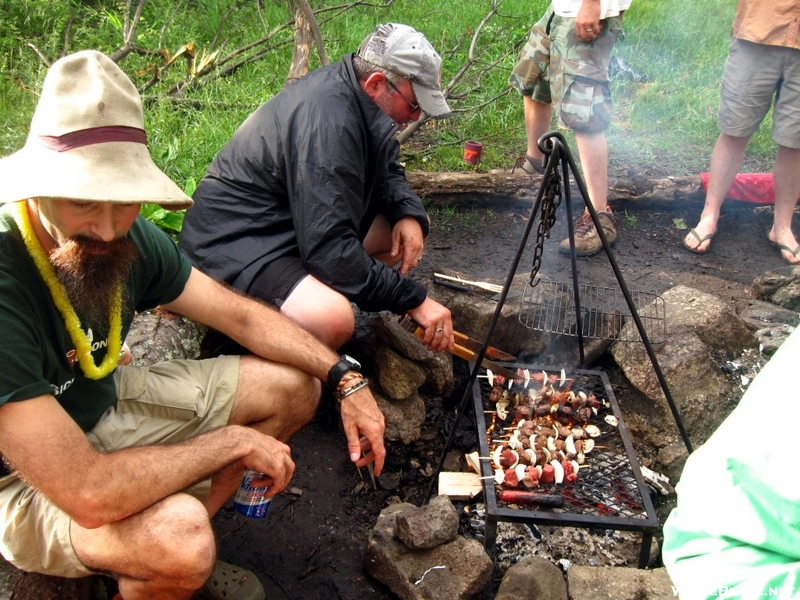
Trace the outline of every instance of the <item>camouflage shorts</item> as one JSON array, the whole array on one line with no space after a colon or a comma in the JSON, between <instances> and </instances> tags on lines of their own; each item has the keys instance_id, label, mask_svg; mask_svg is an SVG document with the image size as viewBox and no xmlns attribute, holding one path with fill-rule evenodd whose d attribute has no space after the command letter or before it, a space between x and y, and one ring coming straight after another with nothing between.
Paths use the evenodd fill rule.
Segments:
<instances>
[{"instance_id":1,"label":"camouflage shorts","mask_svg":"<svg viewBox=\"0 0 800 600\"><path fill-rule=\"evenodd\" d=\"M601 21L602 32L596 39L588 43L581 40L575 33L575 19L554 15L552 4L543 16L533 27L510 78L510 84L523 95L531 96L537 102L552 103L557 112L561 126L582 132L602 132L608 128L611 118L611 96L608 69L613 47L622 32L622 17L611 17Z\"/></svg>"}]
</instances>

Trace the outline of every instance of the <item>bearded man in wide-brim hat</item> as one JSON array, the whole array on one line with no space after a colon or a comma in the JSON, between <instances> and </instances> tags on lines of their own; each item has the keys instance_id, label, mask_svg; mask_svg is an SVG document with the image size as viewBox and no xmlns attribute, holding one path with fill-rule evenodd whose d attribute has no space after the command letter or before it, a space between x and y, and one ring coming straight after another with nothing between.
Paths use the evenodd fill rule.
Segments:
<instances>
[{"instance_id":1,"label":"bearded man in wide-brim hat","mask_svg":"<svg viewBox=\"0 0 800 600\"><path fill-rule=\"evenodd\" d=\"M351 459L359 467L372 462L379 473L384 459L382 416L362 376L327 347L275 311L228 290L191 267L168 236L138 215L141 203L150 202L174 211L191 205L191 200L155 166L147 149L140 96L129 79L105 54L85 50L57 61L47 75L25 147L0 161L0 320L4 343L0 347L0 448L6 466L0 478L0 553L20 569L66 577L111 573L119 582L118 599L190 598L199 588L201 598L264 599L264 590L254 574L215 560L215 539L209 519L238 488L245 468L264 474L253 483L267 487L267 499L284 489L295 470L287 442L315 414L324 380L338 396ZM160 305L223 332L254 353L202 361L170 361L145 368L118 365L124 338L136 312Z\"/></svg>"}]
</instances>

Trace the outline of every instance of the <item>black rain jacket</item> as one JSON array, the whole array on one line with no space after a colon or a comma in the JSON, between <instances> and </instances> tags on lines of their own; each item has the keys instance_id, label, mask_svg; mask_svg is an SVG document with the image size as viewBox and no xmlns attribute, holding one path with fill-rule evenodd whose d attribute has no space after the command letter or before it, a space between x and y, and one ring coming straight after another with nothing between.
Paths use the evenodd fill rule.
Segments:
<instances>
[{"instance_id":1,"label":"black rain jacket","mask_svg":"<svg viewBox=\"0 0 800 600\"><path fill-rule=\"evenodd\" d=\"M352 66L352 54L339 62L316 70L290 85L249 116L215 157L193 195L195 205L187 211L179 245L198 269L246 293L260 268L279 257L300 256L308 272L368 312L386 310L401 314L420 305L426 297L426 288L367 255L362 242L376 214L383 213L391 225L408 216L418 220L426 237L430 226L420 198L411 189L398 162L399 144L395 137L397 126L362 89Z\"/></svg>"}]
</instances>

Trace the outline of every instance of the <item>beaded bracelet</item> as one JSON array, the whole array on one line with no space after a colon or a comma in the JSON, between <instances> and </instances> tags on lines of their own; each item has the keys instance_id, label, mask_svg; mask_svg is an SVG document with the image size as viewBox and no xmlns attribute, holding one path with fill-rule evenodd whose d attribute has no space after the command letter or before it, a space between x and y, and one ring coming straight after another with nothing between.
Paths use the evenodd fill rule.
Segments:
<instances>
[{"instance_id":1,"label":"beaded bracelet","mask_svg":"<svg viewBox=\"0 0 800 600\"><path fill-rule=\"evenodd\" d=\"M338 384L335 392L337 395L344 391L345 386L349 383L356 379L363 379L363 375L356 371L351 371L344 375Z\"/></svg>"},{"instance_id":2,"label":"beaded bracelet","mask_svg":"<svg viewBox=\"0 0 800 600\"><path fill-rule=\"evenodd\" d=\"M359 390L368 385L369 381L367 378L363 378L362 380L355 384L341 391L337 396L337 400L340 402L345 398Z\"/></svg>"}]
</instances>

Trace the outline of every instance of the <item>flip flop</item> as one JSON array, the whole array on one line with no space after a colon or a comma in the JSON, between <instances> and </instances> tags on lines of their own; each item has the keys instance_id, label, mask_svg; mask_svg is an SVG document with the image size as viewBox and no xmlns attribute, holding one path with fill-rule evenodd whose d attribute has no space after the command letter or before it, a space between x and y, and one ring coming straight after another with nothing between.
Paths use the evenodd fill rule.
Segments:
<instances>
[{"instance_id":1,"label":"flip flop","mask_svg":"<svg viewBox=\"0 0 800 600\"><path fill-rule=\"evenodd\" d=\"M697 248L706 241L712 239L715 233L711 233L702 238L699 235L696 230L692 228L687 235L692 234L698 241L698 247L697 247L693 248L686 244L685 237L682 241L684 248L693 253L698 254L703 254L707 253L710 247L710 243L704 250L700 250Z\"/></svg>"},{"instance_id":2,"label":"flip flop","mask_svg":"<svg viewBox=\"0 0 800 600\"><path fill-rule=\"evenodd\" d=\"M800 266L800 263L792 263L783 255L783 251L787 252L796 258L798 257L798 253L800 253L800 244L793 250L786 245L775 242L776 241L769 240L772 245L779 250L782 260L791 266Z\"/></svg>"}]
</instances>

